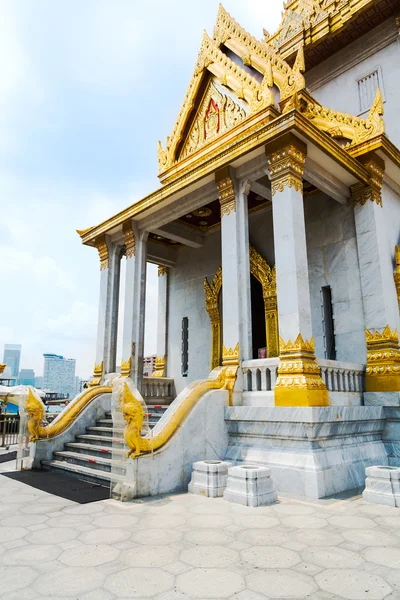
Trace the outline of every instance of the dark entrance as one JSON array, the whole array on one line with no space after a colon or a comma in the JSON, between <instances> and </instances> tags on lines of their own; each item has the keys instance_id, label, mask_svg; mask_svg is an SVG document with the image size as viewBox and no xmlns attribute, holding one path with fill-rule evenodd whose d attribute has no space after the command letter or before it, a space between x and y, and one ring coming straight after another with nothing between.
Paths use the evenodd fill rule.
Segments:
<instances>
[{"instance_id":1,"label":"dark entrance","mask_svg":"<svg viewBox=\"0 0 400 600\"><path fill-rule=\"evenodd\" d=\"M252 275L250 276L251 286L251 305L252 327L252 349L253 359L258 359L258 349L266 347L265 313L264 308L263 292L261 283Z\"/></svg>"}]
</instances>

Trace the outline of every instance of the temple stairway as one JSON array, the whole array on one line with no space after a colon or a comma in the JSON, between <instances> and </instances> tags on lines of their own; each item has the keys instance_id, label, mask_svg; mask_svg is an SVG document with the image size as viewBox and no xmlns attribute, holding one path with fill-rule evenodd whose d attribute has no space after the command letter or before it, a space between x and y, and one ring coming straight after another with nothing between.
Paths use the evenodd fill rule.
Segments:
<instances>
[{"instance_id":1,"label":"temple stairway","mask_svg":"<svg viewBox=\"0 0 400 600\"><path fill-rule=\"evenodd\" d=\"M111 476L111 468L115 466L114 473L123 472L123 468L118 467L119 460L123 458L124 452L123 429L115 429L113 432L111 413L106 413L104 418L96 421L93 425L86 428L86 434L75 435L75 441L66 443L63 450L54 452L52 461L41 461L44 468L73 475L81 479L109 487ZM160 405L148 405L148 415L150 430L154 427L168 408L168 397L167 403Z\"/></svg>"}]
</instances>

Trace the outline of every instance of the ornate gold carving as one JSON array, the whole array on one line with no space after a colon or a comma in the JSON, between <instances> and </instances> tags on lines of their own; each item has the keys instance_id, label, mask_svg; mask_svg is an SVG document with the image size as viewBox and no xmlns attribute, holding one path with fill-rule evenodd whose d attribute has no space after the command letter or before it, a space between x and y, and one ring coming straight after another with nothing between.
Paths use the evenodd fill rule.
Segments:
<instances>
[{"instance_id":1,"label":"ornate gold carving","mask_svg":"<svg viewBox=\"0 0 400 600\"><path fill-rule=\"evenodd\" d=\"M219 296L222 285L222 269L220 265L210 285L206 277L204 279L204 286L206 301L206 309L210 317L211 322L212 334L211 368L212 370L220 365L221 345L221 321L219 307Z\"/></svg>"},{"instance_id":2,"label":"ornate gold carving","mask_svg":"<svg viewBox=\"0 0 400 600\"><path fill-rule=\"evenodd\" d=\"M179 158L180 160L191 154L226 131L233 128L246 118L246 111L240 106L230 97L221 93L213 83L210 83L184 143Z\"/></svg>"},{"instance_id":3,"label":"ornate gold carving","mask_svg":"<svg viewBox=\"0 0 400 600\"><path fill-rule=\"evenodd\" d=\"M167 274L167 267L162 265L158 265L158 277L159 277L163 276Z\"/></svg>"},{"instance_id":4,"label":"ornate gold carving","mask_svg":"<svg viewBox=\"0 0 400 600\"><path fill-rule=\"evenodd\" d=\"M123 224L123 231L125 242L126 254L126 258L130 258L135 256L136 243L135 238L135 234L133 230L132 223L128 222Z\"/></svg>"},{"instance_id":5,"label":"ornate gold carving","mask_svg":"<svg viewBox=\"0 0 400 600\"><path fill-rule=\"evenodd\" d=\"M134 459L141 453L141 432L143 424L144 414L144 410L141 403L131 392L127 384L125 382L121 407L121 411L127 424L124 431L124 438L129 450L126 454L126 457Z\"/></svg>"},{"instance_id":6,"label":"ornate gold carving","mask_svg":"<svg viewBox=\"0 0 400 600\"><path fill-rule=\"evenodd\" d=\"M120 373L120 377L130 377L131 371L131 357L129 357L128 360L124 361L125 360L121 360Z\"/></svg>"},{"instance_id":7,"label":"ornate gold carving","mask_svg":"<svg viewBox=\"0 0 400 600\"><path fill-rule=\"evenodd\" d=\"M36 397L32 391L30 399L28 395L26 403L26 410L30 418L28 425L28 429L32 437L37 439L31 439L31 441L35 441L39 439L51 439L63 433L79 416L88 405L100 395L112 392L112 388L104 386L97 386L88 389L72 402L68 404L56 420L46 426L41 426L41 423L44 419L44 408L42 414L40 411L40 400Z\"/></svg>"},{"instance_id":8,"label":"ornate gold carving","mask_svg":"<svg viewBox=\"0 0 400 600\"><path fill-rule=\"evenodd\" d=\"M373 333L366 329L367 355L366 380L366 392L389 392L400 391L400 353L398 331L397 329L393 330L387 325L381 334L377 331Z\"/></svg>"},{"instance_id":9,"label":"ornate gold carving","mask_svg":"<svg viewBox=\"0 0 400 600\"><path fill-rule=\"evenodd\" d=\"M267 148L267 158L269 167L271 182L271 190L273 195L278 191L282 192L285 187L294 187L296 191L302 190L302 179L306 157L306 145L292 134L285 134L273 144L270 144Z\"/></svg>"},{"instance_id":10,"label":"ornate gold carving","mask_svg":"<svg viewBox=\"0 0 400 600\"><path fill-rule=\"evenodd\" d=\"M165 377L166 375L166 357L164 354L164 356L160 358L156 355L155 366L155 370L152 374L152 377Z\"/></svg>"},{"instance_id":11,"label":"ornate gold carving","mask_svg":"<svg viewBox=\"0 0 400 600\"><path fill-rule=\"evenodd\" d=\"M92 229L94 228L92 226L84 229L79 230L78 228L76 231L81 238L85 233L86 233Z\"/></svg>"},{"instance_id":12,"label":"ornate gold carving","mask_svg":"<svg viewBox=\"0 0 400 600\"><path fill-rule=\"evenodd\" d=\"M0 373L1 375L4 371L7 365L5 364L0 364Z\"/></svg>"},{"instance_id":13,"label":"ornate gold carving","mask_svg":"<svg viewBox=\"0 0 400 600\"><path fill-rule=\"evenodd\" d=\"M224 215L228 215L232 212L236 212L236 201L234 184L232 178L230 174L229 168L225 168L216 173L216 180L218 191L220 203L221 211L221 219Z\"/></svg>"},{"instance_id":14,"label":"ornate gold carving","mask_svg":"<svg viewBox=\"0 0 400 600\"><path fill-rule=\"evenodd\" d=\"M237 376L237 371L239 367L240 363L240 347L238 342L234 348L227 349L223 344L222 349L222 363L223 367L226 367L225 372L226 383L225 384L225 389L228 389L229 393L229 405L232 405L232 397L235 384Z\"/></svg>"},{"instance_id":15,"label":"ornate gold carving","mask_svg":"<svg viewBox=\"0 0 400 600\"><path fill-rule=\"evenodd\" d=\"M106 240L105 235L103 235L96 239L95 244L98 251L99 256L100 260L100 270L102 270L108 268L109 255L108 246Z\"/></svg>"},{"instance_id":16,"label":"ornate gold carving","mask_svg":"<svg viewBox=\"0 0 400 600\"><path fill-rule=\"evenodd\" d=\"M394 278L399 308L400 311L400 246L396 244L395 251L395 269ZM1 370L0 368L0 372L1 374Z\"/></svg>"},{"instance_id":17,"label":"ornate gold carving","mask_svg":"<svg viewBox=\"0 0 400 600\"><path fill-rule=\"evenodd\" d=\"M366 119L361 118L327 108L320 104L306 92L302 91L293 97L292 104L284 109L296 107L305 117L315 124L318 128L327 133L334 138L343 138L348 140L347 149L373 138L384 133L385 127L382 117L384 113L382 96L381 91L378 86L375 99L373 104Z\"/></svg>"},{"instance_id":18,"label":"ornate gold carving","mask_svg":"<svg viewBox=\"0 0 400 600\"><path fill-rule=\"evenodd\" d=\"M276 281L276 267L271 268L263 257L256 251L254 247L250 247L249 251L250 257L250 272L262 285L264 303L265 317L267 356L272 357L279 356L278 314L277 304Z\"/></svg>"},{"instance_id":19,"label":"ornate gold carving","mask_svg":"<svg viewBox=\"0 0 400 600\"><path fill-rule=\"evenodd\" d=\"M275 387L274 393L276 406L329 406L328 391L320 375L320 369L315 358L314 341L312 337L310 341L304 340L300 333L294 342L290 341L286 342L280 337L280 363L278 369L278 376Z\"/></svg>"},{"instance_id":20,"label":"ornate gold carving","mask_svg":"<svg viewBox=\"0 0 400 600\"><path fill-rule=\"evenodd\" d=\"M382 198L381 193L382 183L385 165L384 160L371 151L359 158L362 161L370 175L370 184L368 185L360 182L351 186L352 195L354 203L363 205L368 201L376 202L378 205L382 206Z\"/></svg>"},{"instance_id":21,"label":"ornate gold carving","mask_svg":"<svg viewBox=\"0 0 400 600\"><path fill-rule=\"evenodd\" d=\"M100 385L102 379L103 371L103 362L99 363L101 364L95 364L94 367L94 372L93 377L91 381L87 384L91 387Z\"/></svg>"}]
</instances>

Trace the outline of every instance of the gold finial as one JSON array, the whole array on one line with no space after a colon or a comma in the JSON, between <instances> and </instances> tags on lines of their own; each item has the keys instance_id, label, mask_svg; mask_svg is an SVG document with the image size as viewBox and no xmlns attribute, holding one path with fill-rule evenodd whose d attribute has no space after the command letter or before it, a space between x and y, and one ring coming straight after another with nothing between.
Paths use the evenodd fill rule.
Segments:
<instances>
[{"instance_id":1,"label":"gold finial","mask_svg":"<svg viewBox=\"0 0 400 600\"><path fill-rule=\"evenodd\" d=\"M80 237L81 237L86 233L92 229L94 228L92 226L84 229L76 229L76 231Z\"/></svg>"}]
</instances>

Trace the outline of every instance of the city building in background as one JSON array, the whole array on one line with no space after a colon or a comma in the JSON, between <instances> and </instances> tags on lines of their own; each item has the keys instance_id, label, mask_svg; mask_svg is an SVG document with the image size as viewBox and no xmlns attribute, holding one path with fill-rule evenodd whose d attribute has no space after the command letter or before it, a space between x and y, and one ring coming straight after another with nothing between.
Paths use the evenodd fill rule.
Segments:
<instances>
[{"instance_id":1,"label":"city building in background","mask_svg":"<svg viewBox=\"0 0 400 600\"><path fill-rule=\"evenodd\" d=\"M22 369L19 371L18 380L18 384L20 385L24 385L35 386L35 373L33 369Z\"/></svg>"},{"instance_id":2,"label":"city building in background","mask_svg":"<svg viewBox=\"0 0 400 600\"><path fill-rule=\"evenodd\" d=\"M44 380L43 376L36 376L35 379L35 387L38 389L43 389Z\"/></svg>"},{"instance_id":3,"label":"city building in background","mask_svg":"<svg viewBox=\"0 0 400 600\"><path fill-rule=\"evenodd\" d=\"M65 358L62 356L54 354L44 354L43 389L61 394L68 394L71 399L75 396L75 359Z\"/></svg>"},{"instance_id":4,"label":"city building in background","mask_svg":"<svg viewBox=\"0 0 400 600\"><path fill-rule=\"evenodd\" d=\"M153 372L155 371L156 358L156 354L150 356L144 357L143 362L143 376L146 377L151 377Z\"/></svg>"},{"instance_id":5,"label":"city building in background","mask_svg":"<svg viewBox=\"0 0 400 600\"><path fill-rule=\"evenodd\" d=\"M3 363L10 369L10 373L11 377L16 378L18 377L20 361L21 351L21 345L17 344L5 344L4 346Z\"/></svg>"}]
</instances>

